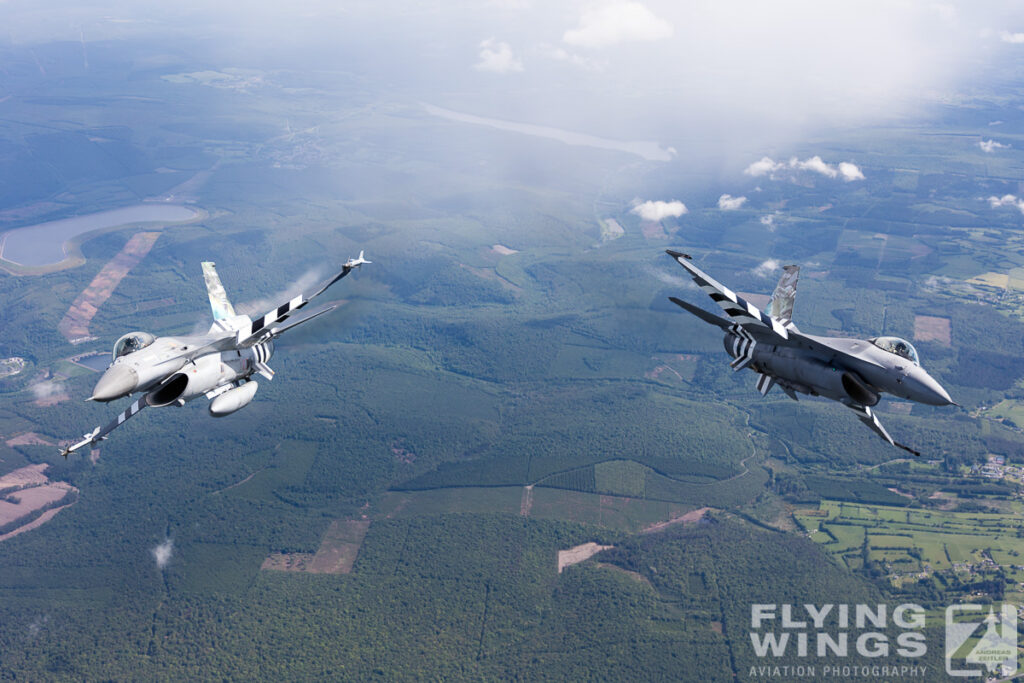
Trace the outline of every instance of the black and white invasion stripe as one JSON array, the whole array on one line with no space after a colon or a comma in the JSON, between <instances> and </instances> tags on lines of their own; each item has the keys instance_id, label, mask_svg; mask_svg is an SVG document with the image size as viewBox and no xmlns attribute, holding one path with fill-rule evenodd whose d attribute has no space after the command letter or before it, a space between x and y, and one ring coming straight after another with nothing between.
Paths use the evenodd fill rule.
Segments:
<instances>
[{"instance_id":1,"label":"black and white invasion stripe","mask_svg":"<svg viewBox=\"0 0 1024 683\"><path fill-rule=\"evenodd\" d=\"M250 332L250 336L254 335L273 324L284 321L295 311L300 309L308 303L308 300L300 295L289 301L252 322Z\"/></svg>"},{"instance_id":2,"label":"black and white invasion stripe","mask_svg":"<svg viewBox=\"0 0 1024 683\"><path fill-rule=\"evenodd\" d=\"M740 370L747 366L753 359L753 353L757 343L751 334L739 324L733 324L728 331L733 335L732 348L732 353L734 360L729 364L736 371Z\"/></svg>"},{"instance_id":3,"label":"black and white invasion stripe","mask_svg":"<svg viewBox=\"0 0 1024 683\"><path fill-rule=\"evenodd\" d=\"M142 410L146 401L145 397L142 397L135 402L127 409L118 416L117 423L119 425Z\"/></svg>"},{"instance_id":4,"label":"black and white invasion stripe","mask_svg":"<svg viewBox=\"0 0 1024 683\"><path fill-rule=\"evenodd\" d=\"M272 351L269 345L265 343L261 343L254 346L252 350L254 359L256 363L266 363L270 358L272 354Z\"/></svg>"},{"instance_id":5,"label":"black and white invasion stripe","mask_svg":"<svg viewBox=\"0 0 1024 683\"><path fill-rule=\"evenodd\" d=\"M729 317L741 325L746 324L756 324L766 326L784 339L789 339L786 325L766 314L731 290L704 273L683 256L673 256L690 274L695 283L709 295L711 299L720 305Z\"/></svg>"},{"instance_id":6,"label":"black and white invasion stripe","mask_svg":"<svg viewBox=\"0 0 1024 683\"><path fill-rule=\"evenodd\" d=\"M106 438L106 435L125 422L126 420L140 412L147 405L147 400L146 396L142 396L134 402L124 411L102 429L97 431L95 435L92 436L91 443L95 443Z\"/></svg>"},{"instance_id":7,"label":"black and white invasion stripe","mask_svg":"<svg viewBox=\"0 0 1024 683\"><path fill-rule=\"evenodd\" d=\"M767 394L775 383L775 378L766 374L760 374L757 383L757 389L761 394L763 396Z\"/></svg>"}]
</instances>

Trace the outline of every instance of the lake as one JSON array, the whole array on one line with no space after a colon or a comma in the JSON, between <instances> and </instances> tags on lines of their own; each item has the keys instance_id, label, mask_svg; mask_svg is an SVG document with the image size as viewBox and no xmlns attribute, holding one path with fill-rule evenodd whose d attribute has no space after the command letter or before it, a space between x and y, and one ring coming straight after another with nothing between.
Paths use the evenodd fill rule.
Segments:
<instances>
[{"instance_id":1,"label":"lake","mask_svg":"<svg viewBox=\"0 0 1024 683\"><path fill-rule=\"evenodd\" d=\"M195 210L184 206L171 204L143 204L17 228L5 233L0 239L0 258L19 265L28 266L44 266L58 263L67 256L67 243L72 239L85 233L139 223L174 223L188 221L199 215Z\"/></svg>"},{"instance_id":2,"label":"lake","mask_svg":"<svg viewBox=\"0 0 1024 683\"><path fill-rule=\"evenodd\" d=\"M108 352L101 352L95 354L84 356L75 361L77 364L85 366L97 372L104 372L109 366L111 362L111 354Z\"/></svg>"}]
</instances>

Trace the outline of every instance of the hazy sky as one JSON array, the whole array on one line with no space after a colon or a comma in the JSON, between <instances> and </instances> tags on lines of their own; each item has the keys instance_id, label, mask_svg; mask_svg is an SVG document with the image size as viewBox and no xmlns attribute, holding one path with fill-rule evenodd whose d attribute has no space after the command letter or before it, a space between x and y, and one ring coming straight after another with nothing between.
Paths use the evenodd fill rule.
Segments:
<instances>
[{"instance_id":1,"label":"hazy sky","mask_svg":"<svg viewBox=\"0 0 1024 683\"><path fill-rule=\"evenodd\" d=\"M154 38L173 44L180 35L211 68L242 67L347 71L367 78L392 100L424 101L462 111L625 139L673 140L714 136L756 145L758 137L798 138L822 127L856 125L911 113L943 100L1024 49L1024 10L1002 3L860 0L854 2L831 0L564 1L502 0L466 2L200 2L95 4L0 0L0 26L6 26L6 41L22 45L55 40Z\"/></svg>"}]
</instances>

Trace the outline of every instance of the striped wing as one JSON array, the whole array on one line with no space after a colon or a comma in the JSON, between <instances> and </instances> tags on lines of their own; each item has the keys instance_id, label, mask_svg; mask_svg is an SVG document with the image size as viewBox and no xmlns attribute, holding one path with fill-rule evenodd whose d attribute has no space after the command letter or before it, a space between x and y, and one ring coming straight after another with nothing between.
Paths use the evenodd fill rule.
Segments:
<instances>
[{"instance_id":1,"label":"striped wing","mask_svg":"<svg viewBox=\"0 0 1024 683\"><path fill-rule=\"evenodd\" d=\"M127 420L137 414L148 405L146 396L142 396L134 402L114 419L102 428L98 427L91 432L85 435L82 440L61 450L61 453L66 459L69 454L77 451L87 446L91 448L101 441L106 439L108 434L121 425Z\"/></svg>"},{"instance_id":2,"label":"striped wing","mask_svg":"<svg viewBox=\"0 0 1024 683\"><path fill-rule=\"evenodd\" d=\"M240 345L243 349L263 342L284 330L282 329L272 330L295 313L305 307L312 299L321 294L334 283L348 275L354 268L346 264L341 271L311 292L304 293L284 303L260 317L252 321L250 329L242 332L249 332ZM312 317L326 311L321 311Z\"/></svg>"},{"instance_id":3,"label":"striped wing","mask_svg":"<svg viewBox=\"0 0 1024 683\"><path fill-rule=\"evenodd\" d=\"M688 255L667 249L668 254L687 270L694 282L710 296L725 312L729 318L739 325L745 327L760 328L771 332L785 340L789 340L789 332L784 324L763 312L755 306L709 276L694 265Z\"/></svg>"}]
</instances>

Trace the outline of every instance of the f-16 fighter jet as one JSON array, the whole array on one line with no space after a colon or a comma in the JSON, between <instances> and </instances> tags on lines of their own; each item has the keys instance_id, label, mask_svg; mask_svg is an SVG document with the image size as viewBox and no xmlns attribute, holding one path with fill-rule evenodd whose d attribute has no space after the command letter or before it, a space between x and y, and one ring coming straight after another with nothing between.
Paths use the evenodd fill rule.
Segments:
<instances>
[{"instance_id":1,"label":"f-16 fighter jet","mask_svg":"<svg viewBox=\"0 0 1024 683\"><path fill-rule=\"evenodd\" d=\"M361 251L359 257L346 262L341 271L315 289L291 299L255 320L235 313L212 262L203 262L202 267L214 320L209 332L204 335L157 337L146 332L131 332L118 339L113 348L112 363L98 381L89 400L109 402L137 393L143 394L113 421L86 434L82 440L61 450L64 456L105 439L110 432L147 407L180 406L202 395L210 399L209 412L213 417L227 416L252 402L259 384L253 378L256 373L271 381L275 373L267 364L274 351L273 340L286 331L333 310L337 305L326 305L297 318L291 318L326 289L361 265L370 263Z\"/></svg>"},{"instance_id":2,"label":"f-16 fighter jet","mask_svg":"<svg viewBox=\"0 0 1024 683\"><path fill-rule=\"evenodd\" d=\"M863 340L802 334L792 321L799 266L786 266L771 301L768 315L697 268L688 254L667 250L669 254L687 271L696 284L723 308L728 318L722 318L674 297L669 299L685 310L724 331L724 347L733 360L729 365L737 371L748 367L758 374L757 388L764 396L776 385L795 401L798 393L825 397L842 403L853 410L862 422L890 444L920 456L918 451L893 440L872 410L884 393L931 405L955 405L944 388L921 367L917 352L909 341L896 337L884 336Z\"/></svg>"}]
</instances>

